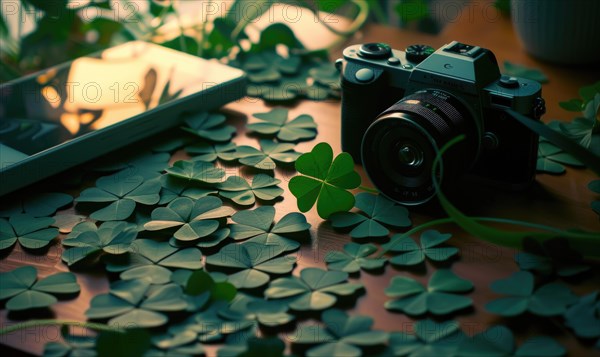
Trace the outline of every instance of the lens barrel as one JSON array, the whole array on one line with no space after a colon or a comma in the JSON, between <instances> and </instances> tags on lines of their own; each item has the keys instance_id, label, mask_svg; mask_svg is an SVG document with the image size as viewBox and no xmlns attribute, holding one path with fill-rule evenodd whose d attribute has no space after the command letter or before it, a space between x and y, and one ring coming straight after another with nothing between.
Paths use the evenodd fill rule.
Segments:
<instances>
[{"instance_id":1,"label":"lens barrel","mask_svg":"<svg viewBox=\"0 0 600 357\"><path fill-rule=\"evenodd\" d=\"M444 154L436 175L445 182L451 181L471 167L478 156L481 130L468 109L455 97L445 92L437 90L423 90L410 95L402 99L383 112L369 127L363 137L361 149L363 167L373 183L384 195L397 202L408 205L417 205L427 202L436 195L432 179L433 162L440 148L454 137L464 133L466 139L454 146Z\"/></svg>"}]
</instances>

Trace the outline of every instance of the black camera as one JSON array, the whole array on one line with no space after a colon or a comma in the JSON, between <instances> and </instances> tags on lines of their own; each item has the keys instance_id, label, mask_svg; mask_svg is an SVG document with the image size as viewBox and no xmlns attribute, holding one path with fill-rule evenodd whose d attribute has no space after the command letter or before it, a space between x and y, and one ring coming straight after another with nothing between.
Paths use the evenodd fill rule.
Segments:
<instances>
[{"instance_id":1,"label":"black camera","mask_svg":"<svg viewBox=\"0 0 600 357\"><path fill-rule=\"evenodd\" d=\"M537 121L545 111L540 84L531 80L501 75L495 56L490 50L453 41L437 50L425 45L410 45L405 51L395 50L383 43L371 43L347 47L337 64L342 74L342 149L352 155L356 162L361 162L372 182L384 195L397 202L409 205L424 204L436 194L432 179L433 162L440 148L450 140L463 133L466 138L445 152L436 173L445 185L454 181L465 173L515 189L525 187L534 180L538 145L538 136L507 114L506 110L511 109Z\"/></svg>"}]
</instances>

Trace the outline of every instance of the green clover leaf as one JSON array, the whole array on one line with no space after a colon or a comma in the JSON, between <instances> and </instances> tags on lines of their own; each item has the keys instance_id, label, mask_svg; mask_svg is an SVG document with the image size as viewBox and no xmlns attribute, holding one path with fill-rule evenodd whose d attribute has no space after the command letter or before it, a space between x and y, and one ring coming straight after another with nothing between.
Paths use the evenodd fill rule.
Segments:
<instances>
[{"instance_id":1,"label":"green clover leaf","mask_svg":"<svg viewBox=\"0 0 600 357\"><path fill-rule=\"evenodd\" d=\"M227 309L220 311L220 315L233 321L241 315L246 319L256 320L261 325L270 327L283 326L295 320L295 316L288 313L288 306L285 302L277 300L266 300L239 292L231 303Z\"/></svg>"},{"instance_id":2,"label":"green clover leaf","mask_svg":"<svg viewBox=\"0 0 600 357\"><path fill-rule=\"evenodd\" d=\"M226 172L221 168L217 168L212 164L200 161L191 161L181 160L174 163L172 167L166 169L167 173L177 178L185 179L199 183L209 183L209 184L222 182Z\"/></svg>"},{"instance_id":3,"label":"green clover leaf","mask_svg":"<svg viewBox=\"0 0 600 357\"><path fill-rule=\"evenodd\" d=\"M260 140L261 151L251 146L240 146L237 148L236 155L240 163L244 165L253 167L264 170L272 170L276 168L276 163L285 164L293 163L301 154L295 151L294 150L295 145L290 143L276 143L270 140Z\"/></svg>"},{"instance_id":4,"label":"green clover leaf","mask_svg":"<svg viewBox=\"0 0 600 357\"><path fill-rule=\"evenodd\" d=\"M131 148L126 150L117 151L92 162L89 166L92 171L97 172L109 173L119 171L128 175L138 175L144 177L144 179L150 179L155 177L169 166L169 162L171 155L167 153L159 153L135 152L131 153Z\"/></svg>"},{"instance_id":5,"label":"green clover leaf","mask_svg":"<svg viewBox=\"0 0 600 357\"><path fill-rule=\"evenodd\" d=\"M173 236L176 239L182 241L194 241L208 236L217 231L220 226L219 220L227 217L233 214L234 210L230 207L222 206L222 202L219 198L211 196L207 196L194 201L185 197L178 198L169 203L166 207L159 207L153 210L151 215L152 220L144 225L145 230L154 231L177 228Z\"/></svg>"},{"instance_id":6,"label":"green clover leaf","mask_svg":"<svg viewBox=\"0 0 600 357\"><path fill-rule=\"evenodd\" d=\"M0 280L2 283L2 289L0 289L0 300L4 300L9 299L5 306L8 311L19 311L31 309L45 308L57 302L56 295L74 294L80 292L80 287L76 280L75 275L69 272L53 274L41 280L37 280L37 268L30 266L25 266L6 272L0 274Z\"/></svg>"},{"instance_id":7,"label":"green clover leaf","mask_svg":"<svg viewBox=\"0 0 600 357\"><path fill-rule=\"evenodd\" d=\"M259 338L255 336L251 336L246 340L244 344L229 344L222 347L217 353L217 357L249 357L258 356L281 357L287 356L284 354L285 348L285 344L279 337L265 337Z\"/></svg>"},{"instance_id":8,"label":"green clover leaf","mask_svg":"<svg viewBox=\"0 0 600 357\"><path fill-rule=\"evenodd\" d=\"M157 204L160 198L159 193L161 186L157 180L152 180L144 181L143 176L126 176L118 175L101 177L96 182L96 187L89 188L83 191L76 200L77 202L106 203L110 204L94 212L90 216L91 219L102 221L111 221L124 220L128 218L133 214L137 203L145 205L152 205Z\"/></svg>"},{"instance_id":9,"label":"green clover leaf","mask_svg":"<svg viewBox=\"0 0 600 357\"><path fill-rule=\"evenodd\" d=\"M566 285L556 282L546 284L534 291L534 277L530 272L520 271L513 274L508 279L498 280L492 283L491 288L494 292L509 296L494 300L486 304L486 308L489 312L504 316L517 316L527 311L540 316L554 316L562 314L566 311L567 306L576 301L577 299Z\"/></svg>"},{"instance_id":10,"label":"green clover leaf","mask_svg":"<svg viewBox=\"0 0 600 357\"><path fill-rule=\"evenodd\" d=\"M63 213L65 214L58 214L52 217L55 222L50 226L58 228L59 232L65 234L71 233L72 229L78 224L85 221L86 217L82 215Z\"/></svg>"},{"instance_id":11,"label":"green clover leaf","mask_svg":"<svg viewBox=\"0 0 600 357\"><path fill-rule=\"evenodd\" d=\"M578 252L570 248L566 239L561 239L557 238L544 241L543 245L534 240L528 239L523 242L524 251L516 254L514 258L521 270L527 270L536 272L543 275L550 275L555 272L562 277L574 276L589 270L590 266L584 263L582 255Z\"/></svg>"},{"instance_id":12,"label":"green clover leaf","mask_svg":"<svg viewBox=\"0 0 600 357\"><path fill-rule=\"evenodd\" d=\"M232 269L238 271L228 276L228 281L234 285L238 289L244 288L249 289L260 287L268 283L270 279L269 274L287 274L293 270L296 261L295 257L287 256L278 257L286 250L284 245L272 246L265 246L261 244L252 242L247 242L240 244L230 244L224 247L216 254L207 257L206 263L209 265Z\"/></svg>"},{"instance_id":13,"label":"green clover leaf","mask_svg":"<svg viewBox=\"0 0 600 357\"><path fill-rule=\"evenodd\" d=\"M402 332L392 332L389 337L388 348L383 355L406 356L455 356L458 349L462 342L466 337L459 327L458 323L454 321L447 321L439 323L429 319L417 321L414 326L414 333Z\"/></svg>"},{"instance_id":14,"label":"green clover leaf","mask_svg":"<svg viewBox=\"0 0 600 357\"><path fill-rule=\"evenodd\" d=\"M330 145L326 143L320 143L315 146L310 153L305 153L298 158L295 165L296 169L301 175L293 177L289 183L289 189L297 199L298 208L302 212L308 212L317 202L317 211L320 217L326 219L332 214L336 212L348 211L354 206L355 198L348 190L356 188L361 184L361 178L354 170L354 163L351 156L347 153L341 153L333 160L333 151Z\"/></svg>"},{"instance_id":15,"label":"green clover leaf","mask_svg":"<svg viewBox=\"0 0 600 357\"><path fill-rule=\"evenodd\" d=\"M253 123L247 125L247 129L251 132L256 132L265 135L277 137L278 140L292 142L304 140L311 140L317 135L317 125L311 116L304 114L297 117L288 122L288 109L284 108L273 108L270 112L253 114L258 119L262 121Z\"/></svg>"},{"instance_id":16,"label":"green clover leaf","mask_svg":"<svg viewBox=\"0 0 600 357\"><path fill-rule=\"evenodd\" d=\"M225 161L231 161L236 159L236 149L237 147L235 143L231 142L219 144L219 143L214 144L205 142L202 142L185 147L185 149L188 154L194 155L193 161L214 162L218 159Z\"/></svg>"},{"instance_id":17,"label":"green clover leaf","mask_svg":"<svg viewBox=\"0 0 600 357\"><path fill-rule=\"evenodd\" d=\"M571 155L563 151L559 148L548 142L543 141L539 143L538 152L538 157L536 167L536 171L554 174L561 174L565 172L565 168L561 164L577 167L585 167L581 162Z\"/></svg>"},{"instance_id":18,"label":"green clover leaf","mask_svg":"<svg viewBox=\"0 0 600 357\"><path fill-rule=\"evenodd\" d=\"M229 125L224 125L226 118L224 115L215 113L202 112L189 116L185 120L186 127L182 127L183 130L198 136L206 140L214 142L225 142L230 141L237 129Z\"/></svg>"},{"instance_id":19,"label":"green clover leaf","mask_svg":"<svg viewBox=\"0 0 600 357\"><path fill-rule=\"evenodd\" d=\"M63 328L61 331L61 336L65 343L57 342L49 342L44 345L43 357L96 357L96 353L95 349L96 345L95 338L88 336L72 335L68 333L68 329Z\"/></svg>"},{"instance_id":20,"label":"green clover leaf","mask_svg":"<svg viewBox=\"0 0 600 357\"><path fill-rule=\"evenodd\" d=\"M343 251L334 251L328 252L324 259L329 270L333 270L342 271L350 273L357 273L360 269L369 270L381 269L385 264L387 260L384 258L369 258L373 253L377 251L377 247L373 244L359 244L351 242L344 245Z\"/></svg>"},{"instance_id":21,"label":"green clover leaf","mask_svg":"<svg viewBox=\"0 0 600 357\"><path fill-rule=\"evenodd\" d=\"M0 217L8 218L18 214L24 213L34 217L45 217L54 214L57 210L66 206L72 203L73 197L67 194L61 193L44 193L40 194L27 196L25 198L12 196L10 197L5 197L0 205Z\"/></svg>"},{"instance_id":22,"label":"green clover leaf","mask_svg":"<svg viewBox=\"0 0 600 357\"><path fill-rule=\"evenodd\" d=\"M541 70L533 68L529 68L523 65L517 64L512 63L508 61L504 61L504 70L505 68L504 74L515 77L520 77L540 82L541 83L547 83L548 79L544 73Z\"/></svg>"},{"instance_id":23,"label":"green clover leaf","mask_svg":"<svg viewBox=\"0 0 600 357\"><path fill-rule=\"evenodd\" d=\"M591 181L588 185L588 188L593 192L597 194L600 194L600 180L593 180L595 181ZM595 211L600 217L600 200L596 200L591 203L591 206L594 212Z\"/></svg>"},{"instance_id":24,"label":"green clover leaf","mask_svg":"<svg viewBox=\"0 0 600 357\"><path fill-rule=\"evenodd\" d=\"M458 253L458 249L454 247L438 247L451 238L452 234L443 234L435 230L427 230L420 235L420 246L413 239L407 236L397 241L401 234L397 234L392 237L394 244L390 251L403 253L390 259L390 263L397 265L415 265L423 262L426 257L434 261L444 261Z\"/></svg>"},{"instance_id":25,"label":"green clover leaf","mask_svg":"<svg viewBox=\"0 0 600 357\"><path fill-rule=\"evenodd\" d=\"M273 201L283 194L284 190L279 187L280 180L265 174L258 174L253 177L251 185L243 178L239 176L229 176L226 181L221 183L217 186L219 190L219 195L228 199L239 205L247 206L255 204L257 198L264 201Z\"/></svg>"},{"instance_id":26,"label":"green clover leaf","mask_svg":"<svg viewBox=\"0 0 600 357\"><path fill-rule=\"evenodd\" d=\"M600 311L600 292L597 290L589 294L581 297L564 312L565 324L567 327L571 328L578 337L585 338L600 338L600 316L597 311Z\"/></svg>"},{"instance_id":27,"label":"green clover leaf","mask_svg":"<svg viewBox=\"0 0 600 357\"><path fill-rule=\"evenodd\" d=\"M334 228L345 228L354 227L350 233L351 238L383 237L388 235L389 231L384 225L396 227L409 227L411 224L408 211L405 207L398 205L381 195L377 195L363 192L355 196L356 202L354 206L359 209L362 213L348 212L340 212L334 213L328 217Z\"/></svg>"},{"instance_id":28,"label":"green clover leaf","mask_svg":"<svg viewBox=\"0 0 600 357\"><path fill-rule=\"evenodd\" d=\"M54 223L54 218L44 217L37 218L26 214L18 214L13 216L8 220L0 218L0 251L12 247L18 241L22 247L29 249L40 249L49 245L52 240L58 236L58 229L49 227Z\"/></svg>"},{"instance_id":29,"label":"green clover leaf","mask_svg":"<svg viewBox=\"0 0 600 357\"><path fill-rule=\"evenodd\" d=\"M96 257L98 253L103 254L118 255L127 253L131 244L135 239L137 235L137 229L136 225L124 222L105 222L99 227L90 222L82 222L74 228L74 231L61 243L69 249L63 250L62 259L66 264L70 266L87 258Z\"/></svg>"},{"instance_id":30,"label":"green clover leaf","mask_svg":"<svg viewBox=\"0 0 600 357\"><path fill-rule=\"evenodd\" d=\"M485 331L468 338L463 339L457 354L462 357L497 356L528 356L551 357L557 357L564 356L566 352L565 348L553 339L545 336L538 336L530 338L523 343L516 349L514 336L511 330L503 326L493 326Z\"/></svg>"},{"instance_id":31,"label":"green clover leaf","mask_svg":"<svg viewBox=\"0 0 600 357\"><path fill-rule=\"evenodd\" d=\"M427 287L411 278L399 276L392 278L390 285L384 290L387 296L397 299L385 302L385 309L401 311L410 315L419 315L429 312L436 315L443 315L466 308L472 305L472 299L461 295L455 294L467 292L473 289L473 284L469 281L461 278L456 275L449 269L439 269L431 276Z\"/></svg>"},{"instance_id":32,"label":"green clover leaf","mask_svg":"<svg viewBox=\"0 0 600 357\"><path fill-rule=\"evenodd\" d=\"M191 331L185 331L178 334L164 333L153 336L151 340L153 348L148 351L144 356L151 357L163 357L176 356L181 357L188 356L205 355L205 350L203 345L197 341L197 334Z\"/></svg>"},{"instance_id":33,"label":"green clover leaf","mask_svg":"<svg viewBox=\"0 0 600 357\"><path fill-rule=\"evenodd\" d=\"M322 319L332 339L324 343L311 348L307 352L307 356L315 357L320 356L362 356L361 347L371 347L385 344L388 340L389 334L383 331L371 330L374 321L371 317L359 315L351 316L347 315L344 311L337 309L329 309L322 312Z\"/></svg>"},{"instance_id":34,"label":"green clover leaf","mask_svg":"<svg viewBox=\"0 0 600 357\"><path fill-rule=\"evenodd\" d=\"M195 200L218 192L215 188L208 185L203 185L197 181L185 179L170 175L163 175L160 179L162 187L160 194L160 200L157 204L162 205L167 204L179 197L186 197Z\"/></svg>"},{"instance_id":35,"label":"green clover leaf","mask_svg":"<svg viewBox=\"0 0 600 357\"><path fill-rule=\"evenodd\" d=\"M173 284L162 285L151 289L150 281L143 279L123 280L111 284L110 293L95 296L90 303L90 307L84 314L90 319L110 319L107 324L122 327L129 327L146 328L162 326L168 322L168 317L164 312L182 311L186 309L187 305L186 301L182 298L183 294L182 289L179 285Z\"/></svg>"},{"instance_id":36,"label":"green clover leaf","mask_svg":"<svg viewBox=\"0 0 600 357\"><path fill-rule=\"evenodd\" d=\"M344 272L334 271L327 271L317 268L306 268L300 271L300 277L289 277L279 278L271 282L269 286L265 291L265 297L272 299L287 299L291 308L298 311L317 311L326 309L334 305L337 301L337 296L349 296L364 288L361 283L347 283L348 274Z\"/></svg>"},{"instance_id":37,"label":"green clover leaf","mask_svg":"<svg viewBox=\"0 0 600 357\"><path fill-rule=\"evenodd\" d=\"M114 259L107 259L106 266L107 271L112 272L120 272L120 278L124 280L141 279L145 278L150 280L151 284L165 284L171 281L171 277L172 273L170 269L183 269L196 270L202 268L202 253L195 247L179 249L171 246L168 242L159 242L148 239L138 239L132 243L127 257L118 257Z\"/></svg>"},{"instance_id":38,"label":"green clover leaf","mask_svg":"<svg viewBox=\"0 0 600 357\"><path fill-rule=\"evenodd\" d=\"M231 232L229 236L235 240L242 240L252 238L247 242L254 242L273 249L278 250L280 246L286 251L296 250L300 245L296 240L285 237L307 231L311 226L302 214L293 212L288 214L283 217L276 223L274 223L275 212L275 208L271 206L262 206L252 210L239 211L232 216L232 220L235 224L230 225Z\"/></svg>"}]
</instances>

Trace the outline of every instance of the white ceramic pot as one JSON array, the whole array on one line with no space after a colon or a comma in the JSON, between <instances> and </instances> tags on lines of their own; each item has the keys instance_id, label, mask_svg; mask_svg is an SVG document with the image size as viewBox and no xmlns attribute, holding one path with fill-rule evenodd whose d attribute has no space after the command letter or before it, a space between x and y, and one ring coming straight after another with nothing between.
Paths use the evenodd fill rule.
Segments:
<instances>
[{"instance_id":1,"label":"white ceramic pot","mask_svg":"<svg viewBox=\"0 0 600 357\"><path fill-rule=\"evenodd\" d=\"M600 0L511 0L511 17L516 32L525 50L534 57L551 62L566 64L585 64L600 63Z\"/></svg>"}]
</instances>

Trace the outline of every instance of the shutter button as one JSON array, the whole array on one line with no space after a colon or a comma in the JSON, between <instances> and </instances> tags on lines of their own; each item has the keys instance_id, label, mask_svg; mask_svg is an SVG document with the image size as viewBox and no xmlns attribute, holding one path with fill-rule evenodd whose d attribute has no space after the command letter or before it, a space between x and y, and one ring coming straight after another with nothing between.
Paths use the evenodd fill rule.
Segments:
<instances>
[{"instance_id":1,"label":"shutter button","mask_svg":"<svg viewBox=\"0 0 600 357\"><path fill-rule=\"evenodd\" d=\"M367 82L371 81L374 77L374 73L371 69L367 68L363 68L359 70L358 70L355 75L356 80L360 82Z\"/></svg>"}]
</instances>

